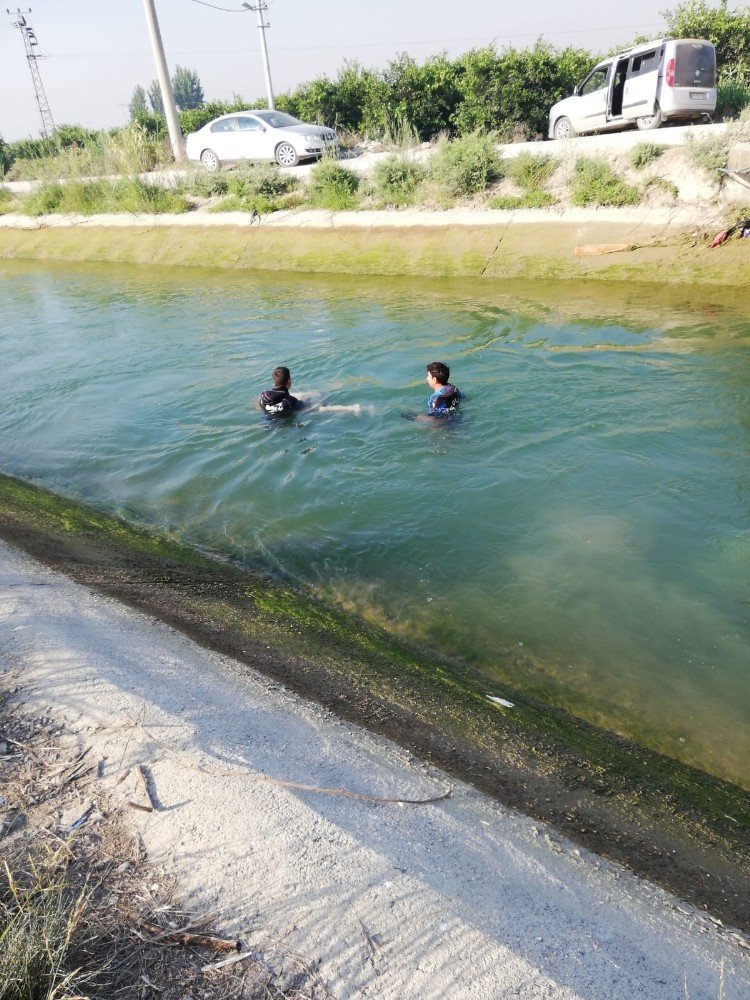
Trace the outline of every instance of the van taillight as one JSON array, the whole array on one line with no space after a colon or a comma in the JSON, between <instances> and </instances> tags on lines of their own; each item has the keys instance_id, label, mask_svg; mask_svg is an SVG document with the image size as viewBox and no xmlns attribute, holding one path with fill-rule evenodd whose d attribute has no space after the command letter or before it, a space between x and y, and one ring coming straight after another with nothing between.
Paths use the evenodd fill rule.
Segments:
<instances>
[{"instance_id":1,"label":"van taillight","mask_svg":"<svg viewBox=\"0 0 750 1000\"><path fill-rule=\"evenodd\" d=\"M670 87L674 87L675 81L675 57L668 60L665 73L666 84Z\"/></svg>"}]
</instances>

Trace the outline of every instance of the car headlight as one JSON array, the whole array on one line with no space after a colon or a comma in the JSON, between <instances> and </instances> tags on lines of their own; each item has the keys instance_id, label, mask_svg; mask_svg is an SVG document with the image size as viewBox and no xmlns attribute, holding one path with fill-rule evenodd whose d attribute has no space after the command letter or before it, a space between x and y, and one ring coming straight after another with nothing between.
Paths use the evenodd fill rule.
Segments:
<instances>
[{"instance_id":1,"label":"car headlight","mask_svg":"<svg viewBox=\"0 0 750 1000\"><path fill-rule=\"evenodd\" d=\"M309 144L320 144L322 141L322 137L319 135L312 134L308 134L304 136L305 142Z\"/></svg>"}]
</instances>

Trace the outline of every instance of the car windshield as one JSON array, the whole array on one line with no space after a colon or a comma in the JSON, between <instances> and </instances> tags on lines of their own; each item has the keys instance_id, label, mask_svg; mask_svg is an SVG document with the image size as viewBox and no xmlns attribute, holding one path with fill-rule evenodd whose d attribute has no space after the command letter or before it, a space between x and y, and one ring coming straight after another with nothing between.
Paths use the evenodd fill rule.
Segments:
<instances>
[{"instance_id":1,"label":"car windshield","mask_svg":"<svg viewBox=\"0 0 750 1000\"><path fill-rule=\"evenodd\" d=\"M252 113L262 121L273 128L281 128L301 124L300 120L286 113L275 111L256 111Z\"/></svg>"}]
</instances>

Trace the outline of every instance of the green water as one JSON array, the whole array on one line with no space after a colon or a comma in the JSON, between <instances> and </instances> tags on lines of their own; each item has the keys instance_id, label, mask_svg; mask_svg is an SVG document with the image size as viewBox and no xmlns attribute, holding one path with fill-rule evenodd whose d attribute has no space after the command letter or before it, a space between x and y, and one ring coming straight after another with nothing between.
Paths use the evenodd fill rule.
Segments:
<instances>
[{"instance_id":1,"label":"green water","mask_svg":"<svg viewBox=\"0 0 750 1000\"><path fill-rule=\"evenodd\" d=\"M0 469L47 485L282 577L308 584L392 630L422 639L477 666L494 679L541 693L547 700L730 779L750 785L750 584L750 305L640 287L600 290L585 285L503 286L461 282L348 279L0 263L3 325L0 341ZM334 404L361 404L361 413L313 413L269 424L252 406L275 364L290 365L297 394L322 393ZM425 408L424 364L436 358L448 362L466 399L460 420L441 423L405 419Z\"/></svg>"}]
</instances>

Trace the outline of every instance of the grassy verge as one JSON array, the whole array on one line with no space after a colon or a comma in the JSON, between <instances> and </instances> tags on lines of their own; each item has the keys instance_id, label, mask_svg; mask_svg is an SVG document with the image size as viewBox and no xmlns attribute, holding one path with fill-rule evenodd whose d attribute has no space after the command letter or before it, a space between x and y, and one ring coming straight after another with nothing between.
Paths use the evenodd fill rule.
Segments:
<instances>
[{"instance_id":1,"label":"grassy verge","mask_svg":"<svg viewBox=\"0 0 750 1000\"><path fill-rule=\"evenodd\" d=\"M67 214L90 215L122 212L133 213L182 213L189 210L191 206L184 196L171 190L151 185L136 178L113 181L73 181L63 184L45 184L22 201L21 210L25 215L36 216L54 214Z\"/></svg>"},{"instance_id":2,"label":"grassy verge","mask_svg":"<svg viewBox=\"0 0 750 1000\"><path fill-rule=\"evenodd\" d=\"M445 661L431 651L397 639L334 606L252 574L209 559L172 540L7 477L0 477L0 534L80 582L142 608L187 632L200 642L249 664L349 718L399 741L514 806L549 821L588 846L624 862L740 926L750 926L750 796L745 790L599 729L507 686L494 684L456 662ZM487 700L490 693L514 701L513 709L503 709Z\"/></svg>"}]
</instances>

